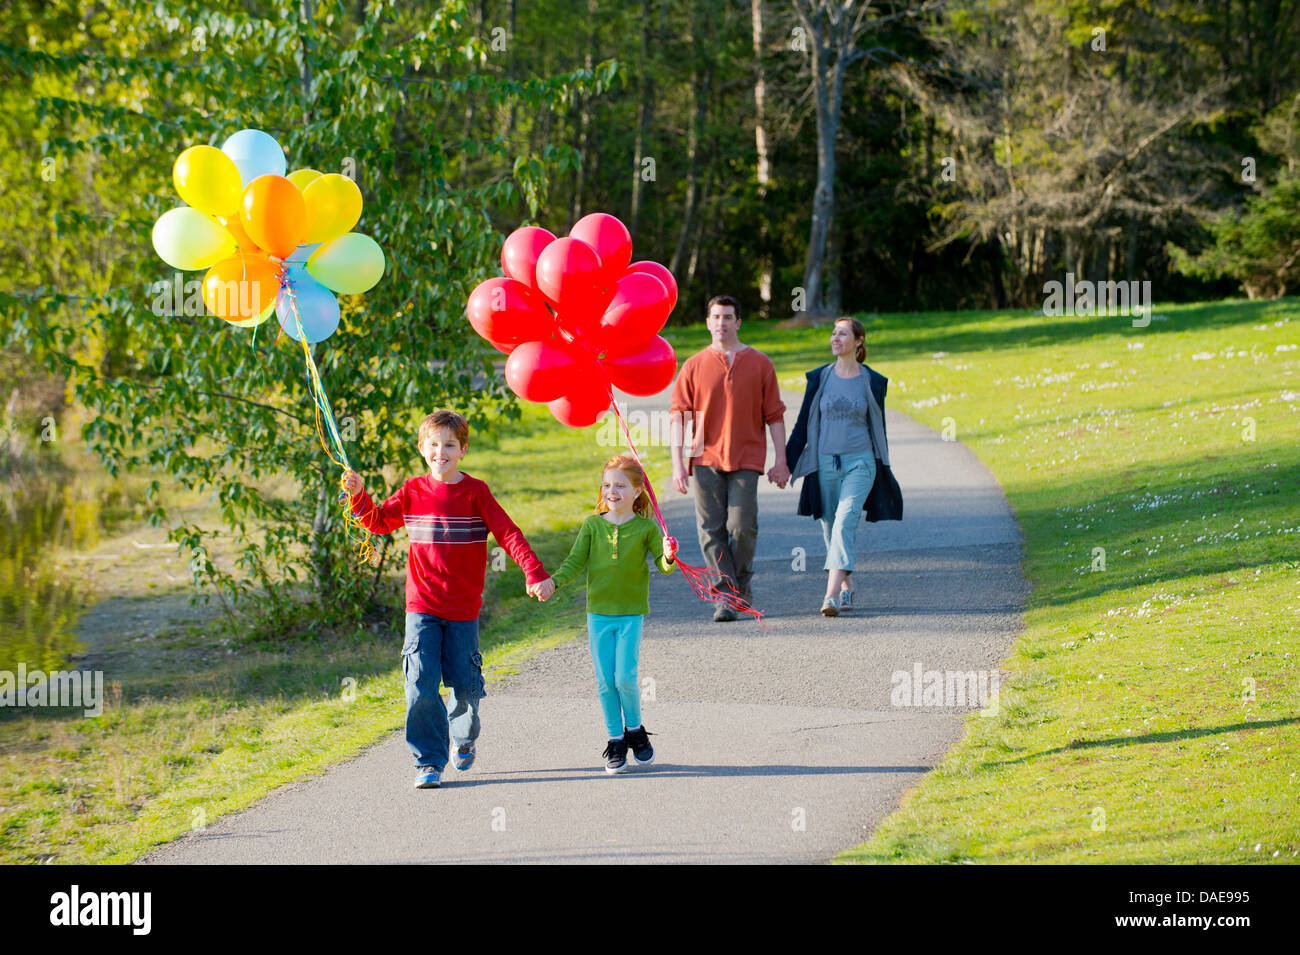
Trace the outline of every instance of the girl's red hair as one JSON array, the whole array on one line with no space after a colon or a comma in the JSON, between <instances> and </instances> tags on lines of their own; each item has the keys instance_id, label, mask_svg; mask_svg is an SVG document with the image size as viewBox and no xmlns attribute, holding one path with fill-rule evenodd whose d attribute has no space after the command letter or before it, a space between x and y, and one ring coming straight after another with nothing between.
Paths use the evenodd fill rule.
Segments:
<instances>
[{"instance_id":1,"label":"girl's red hair","mask_svg":"<svg viewBox=\"0 0 1300 955\"><path fill-rule=\"evenodd\" d=\"M635 459L628 455L616 455L608 460L602 469L602 485L604 473L611 469L616 469L623 472L638 493L633 503L633 512L643 517L650 517L651 505L650 498L645 488L645 476ZM609 511L603 495L603 488L598 489L596 513L600 514Z\"/></svg>"}]
</instances>

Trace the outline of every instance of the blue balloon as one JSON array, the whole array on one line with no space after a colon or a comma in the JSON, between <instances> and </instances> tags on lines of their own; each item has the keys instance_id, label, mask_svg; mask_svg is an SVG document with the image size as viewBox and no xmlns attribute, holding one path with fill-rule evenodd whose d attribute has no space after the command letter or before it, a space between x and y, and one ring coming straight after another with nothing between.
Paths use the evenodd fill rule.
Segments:
<instances>
[{"instance_id":1,"label":"blue balloon","mask_svg":"<svg viewBox=\"0 0 1300 955\"><path fill-rule=\"evenodd\" d=\"M234 161L239 171L244 186L259 176L269 174L284 176L288 167L283 150L275 139L265 132L254 129L244 129L230 136L222 146L222 151Z\"/></svg>"},{"instance_id":2,"label":"blue balloon","mask_svg":"<svg viewBox=\"0 0 1300 955\"><path fill-rule=\"evenodd\" d=\"M321 243L312 243L310 244L300 244L297 248L285 261L289 263L305 263L310 256L321 246Z\"/></svg>"},{"instance_id":3,"label":"blue balloon","mask_svg":"<svg viewBox=\"0 0 1300 955\"><path fill-rule=\"evenodd\" d=\"M283 329L293 340L314 343L326 340L336 331L340 322L340 309L337 298L332 292L309 275L302 264L294 263L288 265L282 288L276 300L276 312ZM299 320L304 334L299 334ZM297 312L295 317L294 310L295 303Z\"/></svg>"}]
</instances>

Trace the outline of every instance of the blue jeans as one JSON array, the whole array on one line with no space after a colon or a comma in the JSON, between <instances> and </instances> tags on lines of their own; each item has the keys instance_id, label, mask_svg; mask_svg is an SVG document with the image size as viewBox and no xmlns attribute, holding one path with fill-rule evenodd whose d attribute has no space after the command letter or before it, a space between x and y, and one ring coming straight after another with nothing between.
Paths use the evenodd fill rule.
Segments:
<instances>
[{"instance_id":1,"label":"blue jeans","mask_svg":"<svg viewBox=\"0 0 1300 955\"><path fill-rule=\"evenodd\" d=\"M853 571L857 529L862 517L863 507L875 479L876 465L874 453L870 451L864 453L844 454L820 454L818 458L818 476L823 515L820 520L827 552L824 570Z\"/></svg>"},{"instance_id":2,"label":"blue jeans","mask_svg":"<svg viewBox=\"0 0 1300 955\"><path fill-rule=\"evenodd\" d=\"M638 672L639 654L644 619L642 615L605 615L588 612L589 639L600 701L609 737L613 739L623 738L625 728L638 728L641 724Z\"/></svg>"},{"instance_id":3,"label":"blue jeans","mask_svg":"<svg viewBox=\"0 0 1300 955\"><path fill-rule=\"evenodd\" d=\"M458 747L477 738L480 731L479 702L486 692L481 670L482 658L478 648L478 620L450 621L428 614L408 612L402 656L406 705L406 741L418 767L445 768L449 753L449 738ZM445 682L449 690L448 704L444 704L439 692L439 682Z\"/></svg>"}]
</instances>

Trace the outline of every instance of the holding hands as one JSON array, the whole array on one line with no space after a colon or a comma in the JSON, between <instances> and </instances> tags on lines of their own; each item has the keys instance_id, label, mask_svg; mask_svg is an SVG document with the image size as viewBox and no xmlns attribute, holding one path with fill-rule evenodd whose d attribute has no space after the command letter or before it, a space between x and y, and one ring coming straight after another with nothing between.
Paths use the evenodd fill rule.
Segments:
<instances>
[{"instance_id":1,"label":"holding hands","mask_svg":"<svg viewBox=\"0 0 1300 955\"><path fill-rule=\"evenodd\" d=\"M768 471L767 475L769 482L775 484L780 488L784 489L790 479L791 475L788 467L786 461L779 461Z\"/></svg>"},{"instance_id":2,"label":"holding hands","mask_svg":"<svg viewBox=\"0 0 1300 955\"><path fill-rule=\"evenodd\" d=\"M549 577L544 580L529 586L526 589L527 594L536 598L544 602L555 592L556 587L552 578Z\"/></svg>"}]
</instances>

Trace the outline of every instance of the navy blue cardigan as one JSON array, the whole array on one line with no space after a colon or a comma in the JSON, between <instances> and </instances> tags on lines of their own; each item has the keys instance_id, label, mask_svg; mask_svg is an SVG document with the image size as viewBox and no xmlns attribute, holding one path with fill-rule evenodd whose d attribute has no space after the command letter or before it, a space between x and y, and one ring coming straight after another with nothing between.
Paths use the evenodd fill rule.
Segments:
<instances>
[{"instance_id":1,"label":"navy blue cardigan","mask_svg":"<svg viewBox=\"0 0 1300 955\"><path fill-rule=\"evenodd\" d=\"M875 480L864 504L865 519L870 522L886 520L903 520L903 502L900 488L889 467L877 457ZM807 445L808 419L824 364L806 373L805 394L798 418L786 445L786 459L792 468ZM821 519L823 511L817 471L813 471L803 478L797 514ZM872 391L883 416L887 387L887 379L864 364ZM880 427L886 428L883 419Z\"/></svg>"}]
</instances>

